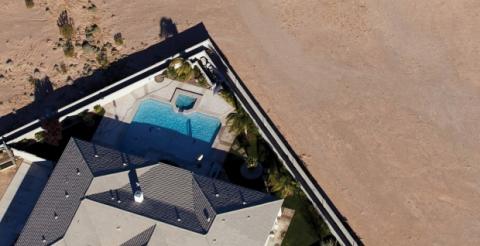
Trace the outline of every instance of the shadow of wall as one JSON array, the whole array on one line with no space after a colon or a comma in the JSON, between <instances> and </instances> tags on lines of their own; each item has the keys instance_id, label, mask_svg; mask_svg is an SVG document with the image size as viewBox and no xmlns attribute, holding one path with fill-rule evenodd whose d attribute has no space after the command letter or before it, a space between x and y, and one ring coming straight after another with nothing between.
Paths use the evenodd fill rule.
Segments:
<instances>
[{"instance_id":1,"label":"shadow of wall","mask_svg":"<svg viewBox=\"0 0 480 246\"><path fill-rule=\"evenodd\" d=\"M36 119L42 119L46 117L59 117L57 110L67 105L107 86L112 84L117 81L142 70L150 66L175 54L183 52L187 48L192 46L209 38L208 32L202 22L178 34L174 34L177 29L172 27L174 23L167 20L166 25L170 38L112 63L108 68L95 70L90 76L83 77L75 80L72 85L68 85L47 93L38 93L44 95L41 100L37 100L19 109L0 118L0 135L3 135ZM162 68L150 71L135 77L126 82L103 93L61 114L68 113L137 81L156 72ZM8 137L7 141L13 138L38 127L38 125L28 128L12 136Z\"/></svg>"}]
</instances>

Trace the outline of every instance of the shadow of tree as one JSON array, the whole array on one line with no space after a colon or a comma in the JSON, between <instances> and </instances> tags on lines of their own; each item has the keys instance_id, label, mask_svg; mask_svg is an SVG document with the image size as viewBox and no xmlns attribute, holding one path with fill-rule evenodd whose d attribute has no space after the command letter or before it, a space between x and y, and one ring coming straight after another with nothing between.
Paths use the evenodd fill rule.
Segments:
<instances>
[{"instance_id":1,"label":"shadow of tree","mask_svg":"<svg viewBox=\"0 0 480 246\"><path fill-rule=\"evenodd\" d=\"M40 101L47 97L47 95L48 95L54 91L52 90L54 90L51 82L48 76L46 76L42 79L39 79L35 80L34 84L35 88L34 89L34 93L35 101Z\"/></svg>"},{"instance_id":2,"label":"shadow of tree","mask_svg":"<svg viewBox=\"0 0 480 246\"><path fill-rule=\"evenodd\" d=\"M172 20L171 18L166 17L162 17L160 21L160 32L159 36L162 38L168 38L178 34L178 31L176 25Z\"/></svg>"}]
</instances>

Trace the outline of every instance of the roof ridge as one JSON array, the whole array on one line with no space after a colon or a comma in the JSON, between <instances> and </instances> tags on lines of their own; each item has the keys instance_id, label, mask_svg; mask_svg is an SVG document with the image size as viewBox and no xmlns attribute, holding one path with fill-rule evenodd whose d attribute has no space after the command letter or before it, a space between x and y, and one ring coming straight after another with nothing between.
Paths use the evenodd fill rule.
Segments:
<instances>
[{"instance_id":1,"label":"roof ridge","mask_svg":"<svg viewBox=\"0 0 480 246\"><path fill-rule=\"evenodd\" d=\"M192 177L192 189L194 194L193 195L193 202L195 214L197 218L204 228L205 232L208 232L215 218L218 213L215 209L213 205L206 195L204 190L201 188L196 178L196 174L192 172L191 171ZM203 208L202 211L197 211L196 208L197 204L201 206L203 205L207 208ZM199 200L196 199L195 196L197 190L198 190L200 195ZM205 203L202 204L198 204L198 203L200 199ZM201 223L205 221L208 223Z\"/></svg>"},{"instance_id":2,"label":"roof ridge","mask_svg":"<svg viewBox=\"0 0 480 246\"><path fill-rule=\"evenodd\" d=\"M82 150L83 149L79 147L78 142L79 141L84 143L88 143L88 144L92 145L95 143L88 142L72 137L71 137L69 142L73 142L76 149L77 149L81 156L81 158L85 163L88 168L92 174L93 175L94 173L92 169L86 159L84 154Z\"/></svg>"}]
</instances>

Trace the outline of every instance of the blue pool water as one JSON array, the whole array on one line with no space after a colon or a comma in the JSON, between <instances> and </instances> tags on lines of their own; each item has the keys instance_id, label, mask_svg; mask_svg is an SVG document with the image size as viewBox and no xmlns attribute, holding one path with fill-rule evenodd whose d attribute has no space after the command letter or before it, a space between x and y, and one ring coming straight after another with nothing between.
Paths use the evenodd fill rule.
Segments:
<instances>
[{"instance_id":1,"label":"blue pool water","mask_svg":"<svg viewBox=\"0 0 480 246\"><path fill-rule=\"evenodd\" d=\"M174 112L170 104L165 103L150 99L147 99L140 104L136 113L131 123L140 123L152 125L171 130L182 134L208 143L212 143L216 135L221 124L218 119L196 112L188 114L185 114Z\"/></svg>"},{"instance_id":2,"label":"blue pool water","mask_svg":"<svg viewBox=\"0 0 480 246\"><path fill-rule=\"evenodd\" d=\"M193 107L196 101L196 98L180 94L176 99L176 101L175 103L177 107L178 108L183 110L190 109Z\"/></svg>"}]
</instances>

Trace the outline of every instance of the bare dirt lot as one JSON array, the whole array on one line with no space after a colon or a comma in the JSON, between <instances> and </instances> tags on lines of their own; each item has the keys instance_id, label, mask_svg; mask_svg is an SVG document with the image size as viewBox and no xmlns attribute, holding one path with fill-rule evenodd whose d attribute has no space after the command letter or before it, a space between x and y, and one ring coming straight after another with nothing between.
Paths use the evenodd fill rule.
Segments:
<instances>
[{"instance_id":1,"label":"bare dirt lot","mask_svg":"<svg viewBox=\"0 0 480 246\"><path fill-rule=\"evenodd\" d=\"M113 41L113 35L120 31L125 39L124 45L113 45L119 53L108 54L111 61L160 41L159 22L163 16L172 18L179 31L202 21L233 66L289 141L338 208L367 245L474 245L480 243L480 155L478 151L480 140L480 2L475 0L425 1L348 0L344 1L325 0L201 1L145 0L141 1L93 0L96 8L88 10L88 1L35 1L35 7L28 9L23 1L5 0L0 11L0 73L4 76L0 81L0 112L4 114L31 102L33 89L29 79L36 69L49 76L55 89L65 85L68 77L77 78L98 67L95 56L76 46L76 57L65 58L62 49L53 50L60 35L55 22L61 10L67 9L79 30L75 39L82 41L85 27L94 23L101 29L95 36L98 47ZM55 69L62 62L66 64L67 71Z\"/></svg>"}]
</instances>

